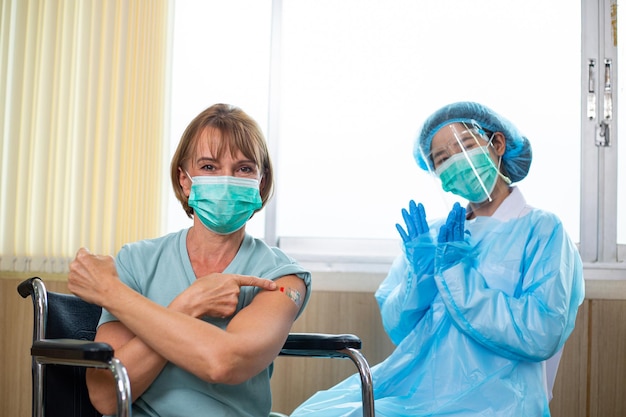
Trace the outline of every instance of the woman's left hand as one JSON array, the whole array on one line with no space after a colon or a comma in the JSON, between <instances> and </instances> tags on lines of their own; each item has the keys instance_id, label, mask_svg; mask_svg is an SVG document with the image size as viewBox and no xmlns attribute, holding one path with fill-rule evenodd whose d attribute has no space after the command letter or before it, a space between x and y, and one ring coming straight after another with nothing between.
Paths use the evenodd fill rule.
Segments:
<instances>
[{"instance_id":1,"label":"woman's left hand","mask_svg":"<svg viewBox=\"0 0 626 417\"><path fill-rule=\"evenodd\" d=\"M209 316L212 317L224 318L232 316L235 312L239 302L240 288L243 286L253 286L261 288L263 290L273 291L277 289L277 285L271 280L250 276L233 274L215 273L209 275L197 278L188 288L175 298L170 307L195 317Z\"/></svg>"},{"instance_id":2,"label":"woman's left hand","mask_svg":"<svg viewBox=\"0 0 626 417\"><path fill-rule=\"evenodd\" d=\"M103 307L107 300L114 295L117 284L121 284L115 266L114 259L110 256L95 255L85 248L81 248L77 253L76 257L70 264L70 271L68 277L68 289L74 294L86 301Z\"/></svg>"},{"instance_id":3,"label":"woman's left hand","mask_svg":"<svg viewBox=\"0 0 626 417\"><path fill-rule=\"evenodd\" d=\"M460 206L458 202L454 204L453 208L449 214L445 225L441 226L438 238L438 243L442 243L459 241L463 241L465 236L465 223L466 209Z\"/></svg>"}]
</instances>

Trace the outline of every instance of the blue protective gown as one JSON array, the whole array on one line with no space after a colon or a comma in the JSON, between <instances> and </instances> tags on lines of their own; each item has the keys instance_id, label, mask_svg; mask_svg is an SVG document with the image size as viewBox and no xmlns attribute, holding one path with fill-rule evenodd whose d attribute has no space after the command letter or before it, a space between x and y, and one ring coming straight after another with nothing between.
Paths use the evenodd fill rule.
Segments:
<instances>
[{"instance_id":1,"label":"blue protective gown","mask_svg":"<svg viewBox=\"0 0 626 417\"><path fill-rule=\"evenodd\" d=\"M584 298L584 285L581 259L558 218L553 214L527 206L519 190L515 188L492 217L479 217L465 224L471 234L465 241L438 245L434 242L442 221L431 224L431 238L415 242L417 256L410 263L404 254L396 260L376 293L385 329L397 348L386 360L372 368L376 416L549 416L549 399L561 349L574 328L577 311ZM295 410L292 416L362 416L360 380L356 374L328 390L318 392Z\"/></svg>"}]
</instances>

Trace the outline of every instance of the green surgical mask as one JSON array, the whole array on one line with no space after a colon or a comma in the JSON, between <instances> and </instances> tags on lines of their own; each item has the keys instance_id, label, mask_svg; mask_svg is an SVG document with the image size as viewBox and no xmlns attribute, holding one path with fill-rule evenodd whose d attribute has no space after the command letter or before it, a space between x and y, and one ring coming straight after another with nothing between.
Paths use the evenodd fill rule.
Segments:
<instances>
[{"instance_id":1,"label":"green surgical mask","mask_svg":"<svg viewBox=\"0 0 626 417\"><path fill-rule=\"evenodd\" d=\"M491 194L495 187L499 173L499 171L490 156L488 147L484 146L468 150L451 156L435 170L436 175L440 178L443 190L454 194L466 199L470 202L475 203L479 203L491 198Z\"/></svg>"},{"instance_id":2,"label":"green surgical mask","mask_svg":"<svg viewBox=\"0 0 626 417\"><path fill-rule=\"evenodd\" d=\"M189 206L194 209L194 215L198 216L204 226L215 233L224 235L233 233L243 227L257 209L262 208L262 202L259 191L259 181L255 179L242 178L229 176L199 176L191 178L192 184L188 202Z\"/></svg>"}]
</instances>

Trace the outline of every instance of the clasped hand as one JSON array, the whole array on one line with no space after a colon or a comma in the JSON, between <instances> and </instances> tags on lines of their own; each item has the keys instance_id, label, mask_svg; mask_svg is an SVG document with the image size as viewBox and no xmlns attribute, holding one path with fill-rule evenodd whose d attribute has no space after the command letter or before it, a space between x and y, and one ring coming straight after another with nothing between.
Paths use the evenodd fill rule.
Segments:
<instances>
[{"instance_id":1,"label":"clasped hand","mask_svg":"<svg viewBox=\"0 0 626 417\"><path fill-rule=\"evenodd\" d=\"M421 203L416 204L412 199L409 204L409 210L402 209L402 214L406 227L406 231L400 224L396 224L396 228L401 236L404 246L406 257L413 269L416 273L425 272L433 267L431 262L435 256L435 247L430 235L424 207ZM465 222L466 210L459 203L455 203L447 218L446 223L441 226L437 239L438 246L453 242L460 242L464 241L465 235Z\"/></svg>"},{"instance_id":2,"label":"clasped hand","mask_svg":"<svg viewBox=\"0 0 626 417\"><path fill-rule=\"evenodd\" d=\"M416 205L412 199L409 204L409 210L402 209L402 214L406 227L406 232L399 223L395 225L401 237L403 242L406 259L414 273L421 274L432 270L432 263L435 248L430 235L424 207L421 203Z\"/></svg>"},{"instance_id":3,"label":"clasped hand","mask_svg":"<svg viewBox=\"0 0 626 417\"><path fill-rule=\"evenodd\" d=\"M412 199L409 204L409 211L403 208L402 211L402 215L406 225L407 230L405 231L400 224L396 224L396 227L405 245L421 236L427 236L429 229L426 219L424 206L420 203L417 206Z\"/></svg>"},{"instance_id":4,"label":"clasped hand","mask_svg":"<svg viewBox=\"0 0 626 417\"><path fill-rule=\"evenodd\" d=\"M416 205L412 199L409 204L409 210L402 209L402 215L406 225L406 232L400 224L395 225L405 245L415 241L417 239L427 242L430 238L428 234L429 228L426 218L424 206L420 203ZM448 216L445 224L441 226L438 237L438 243L442 243L458 241L463 241L465 233L465 222L466 210L457 201L454 205Z\"/></svg>"},{"instance_id":5,"label":"clasped hand","mask_svg":"<svg viewBox=\"0 0 626 417\"><path fill-rule=\"evenodd\" d=\"M460 206L458 202L454 204L454 205L448 216L445 224L441 226L438 237L438 243L443 243L459 241L463 241L465 233L465 225L466 209Z\"/></svg>"}]
</instances>

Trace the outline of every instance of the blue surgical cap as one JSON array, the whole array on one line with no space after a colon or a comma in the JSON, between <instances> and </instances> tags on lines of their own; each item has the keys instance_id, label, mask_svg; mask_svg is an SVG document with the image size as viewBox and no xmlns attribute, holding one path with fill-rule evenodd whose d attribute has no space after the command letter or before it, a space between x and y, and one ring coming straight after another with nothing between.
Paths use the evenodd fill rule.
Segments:
<instances>
[{"instance_id":1,"label":"blue surgical cap","mask_svg":"<svg viewBox=\"0 0 626 417\"><path fill-rule=\"evenodd\" d=\"M441 127L453 123L476 123L485 130L492 132L501 132L506 138L506 148L502 160L502 164L512 182L521 181L528 173L532 159L532 151L530 143L512 123L484 105L473 102L457 102L445 106L433 113L424 123L416 140L413 153L418 166L425 170L433 169L432 161L424 158L429 155L433 137Z\"/></svg>"}]
</instances>

